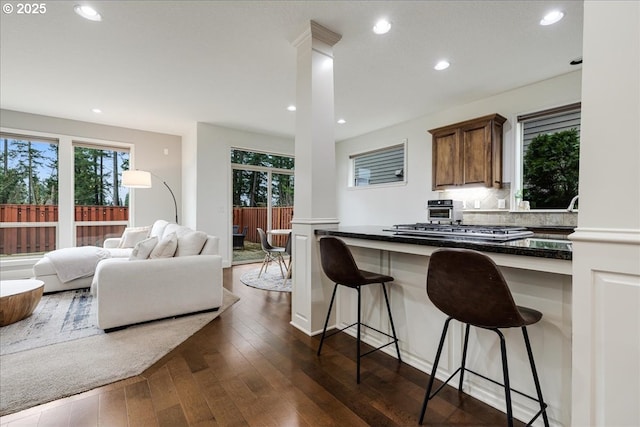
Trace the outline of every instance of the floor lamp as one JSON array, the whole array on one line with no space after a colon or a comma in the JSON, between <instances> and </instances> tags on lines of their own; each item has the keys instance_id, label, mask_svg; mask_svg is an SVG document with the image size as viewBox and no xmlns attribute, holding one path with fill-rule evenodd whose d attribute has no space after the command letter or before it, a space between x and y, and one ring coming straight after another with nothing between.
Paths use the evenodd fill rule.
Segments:
<instances>
[{"instance_id":1,"label":"floor lamp","mask_svg":"<svg viewBox=\"0 0 640 427\"><path fill-rule=\"evenodd\" d=\"M151 188L152 186L151 175L161 180L169 191L173 199L175 212L175 221L178 225L178 214L176 198L172 190L167 183L163 179L149 171L137 170L127 170L122 172L122 186L130 188Z\"/></svg>"}]
</instances>

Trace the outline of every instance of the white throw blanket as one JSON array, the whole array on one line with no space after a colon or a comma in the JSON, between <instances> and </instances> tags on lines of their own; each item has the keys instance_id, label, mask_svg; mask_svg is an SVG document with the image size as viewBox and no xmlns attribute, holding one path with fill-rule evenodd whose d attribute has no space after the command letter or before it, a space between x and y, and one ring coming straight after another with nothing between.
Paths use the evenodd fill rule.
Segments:
<instances>
[{"instance_id":1,"label":"white throw blanket","mask_svg":"<svg viewBox=\"0 0 640 427\"><path fill-rule=\"evenodd\" d=\"M78 278L90 276L94 274L98 262L104 259L110 258L110 252L102 248L91 246L85 246L83 247L66 248L55 250L44 255L50 260L61 282L65 283Z\"/></svg>"}]
</instances>

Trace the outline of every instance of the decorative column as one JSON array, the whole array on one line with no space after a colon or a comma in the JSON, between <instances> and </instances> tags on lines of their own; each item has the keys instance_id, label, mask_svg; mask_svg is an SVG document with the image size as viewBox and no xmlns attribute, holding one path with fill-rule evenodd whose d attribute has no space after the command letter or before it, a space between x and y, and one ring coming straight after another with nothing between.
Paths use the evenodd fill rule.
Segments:
<instances>
[{"instance_id":1,"label":"decorative column","mask_svg":"<svg viewBox=\"0 0 640 427\"><path fill-rule=\"evenodd\" d=\"M583 32L582 115L580 151L579 213L577 230L570 236L573 241L572 402L572 426L640 426L640 188L640 1L585 1Z\"/></svg>"},{"instance_id":2,"label":"decorative column","mask_svg":"<svg viewBox=\"0 0 640 427\"><path fill-rule=\"evenodd\" d=\"M316 229L337 226L335 163L333 54L332 47L341 39L341 35L335 33L310 20L309 26L293 43L297 50L295 167L295 186L294 217L292 221L293 288L292 301L292 325L312 336L322 330L333 286L323 274L320 263L319 248L314 233Z\"/></svg>"}]
</instances>

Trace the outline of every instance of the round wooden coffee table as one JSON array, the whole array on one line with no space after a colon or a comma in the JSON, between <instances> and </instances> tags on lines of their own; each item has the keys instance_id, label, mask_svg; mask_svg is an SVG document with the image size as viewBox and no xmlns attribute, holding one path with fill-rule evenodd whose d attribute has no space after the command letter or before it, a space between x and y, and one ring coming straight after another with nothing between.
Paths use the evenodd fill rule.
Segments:
<instances>
[{"instance_id":1,"label":"round wooden coffee table","mask_svg":"<svg viewBox=\"0 0 640 427\"><path fill-rule=\"evenodd\" d=\"M40 280L29 279L23 280L4 280L0 281L0 326L5 326L14 323L31 315L38 304L42 296L44 288L44 282Z\"/></svg>"}]
</instances>

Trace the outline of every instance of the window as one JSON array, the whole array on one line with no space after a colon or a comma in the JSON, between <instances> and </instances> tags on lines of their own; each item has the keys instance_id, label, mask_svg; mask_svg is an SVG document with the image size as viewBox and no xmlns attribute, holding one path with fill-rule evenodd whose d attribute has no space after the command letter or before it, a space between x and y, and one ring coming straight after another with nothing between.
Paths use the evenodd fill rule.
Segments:
<instances>
[{"instance_id":1,"label":"window","mask_svg":"<svg viewBox=\"0 0 640 427\"><path fill-rule=\"evenodd\" d=\"M128 223L129 192L121 184L122 171L129 169L129 149L123 148L106 147L79 143L74 143L74 187L76 238L76 246L102 246L104 239L121 235Z\"/></svg>"},{"instance_id":2,"label":"window","mask_svg":"<svg viewBox=\"0 0 640 427\"><path fill-rule=\"evenodd\" d=\"M2 152L0 157L2 162L2 176L0 180L0 211L2 234L0 241L0 255L4 256L42 253L56 249L56 231L58 220L58 141L53 139L39 138L18 135L1 134Z\"/></svg>"},{"instance_id":3,"label":"window","mask_svg":"<svg viewBox=\"0 0 640 427\"><path fill-rule=\"evenodd\" d=\"M401 182L405 182L405 143L402 144L351 156L352 172L350 186L357 187Z\"/></svg>"},{"instance_id":4,"label":"window","mask_svg":"<svg viewBox=\"0 0 640 427\"><path fill-rule=\"evenodd\" d=\"M566 209L574 196L578 195L579 163L580 120L580 103L565 106L517 117L521 130L522 168L521 191L520 196L529 202L531 209Z\"/></svg>"}]
</instances>

